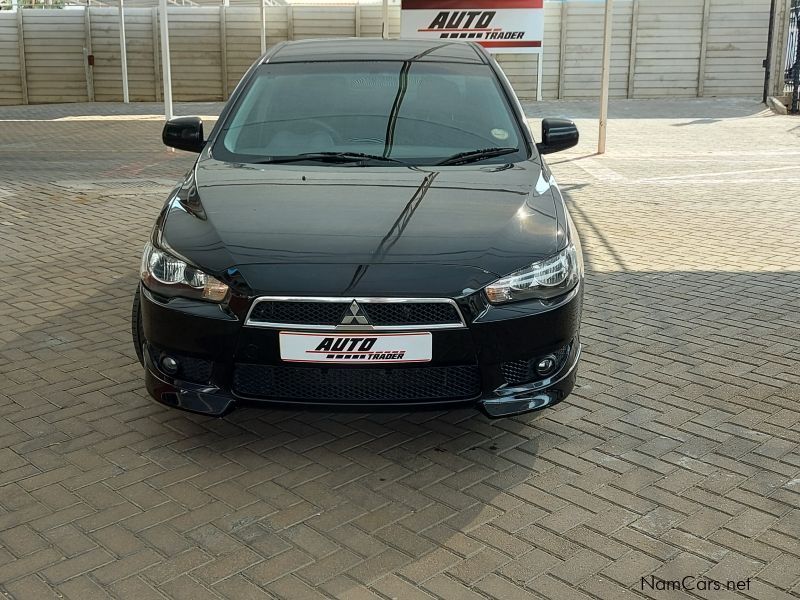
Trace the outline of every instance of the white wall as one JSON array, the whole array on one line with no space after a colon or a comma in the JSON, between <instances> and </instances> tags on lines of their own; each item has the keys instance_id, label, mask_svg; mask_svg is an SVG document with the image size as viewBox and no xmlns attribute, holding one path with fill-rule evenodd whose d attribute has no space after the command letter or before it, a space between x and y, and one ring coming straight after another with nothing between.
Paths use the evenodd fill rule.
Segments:
<instances>
[{"instance_id":1,"label":"white wall","mask_svg":"<svg viewBox=\"0 0 800 600\"><path fill-rule=\"evenodd\" d=\"M157 51L157 37L153 36L154 9L126 8L125 25L130 100L135 101L154 100L156 92L156 78L159 67L160 56ZM112 101L121 100L121 76L118 10L113 8L98 8L90 10L91 37L92 47L95 58L93 74L95 101Z\"/></svg>"},{"instance_id":2,"label":"white wall","mask_svg":"<svg viewBox=\"0 0 800 600\"><path fill-rule=\"evenodd\" d=\"M24 102L23 97L20 67L19 39L17 21L17 15L11 12L1 11L0 16L0 104L18 104Z\"/></svg>"}]
</instances>

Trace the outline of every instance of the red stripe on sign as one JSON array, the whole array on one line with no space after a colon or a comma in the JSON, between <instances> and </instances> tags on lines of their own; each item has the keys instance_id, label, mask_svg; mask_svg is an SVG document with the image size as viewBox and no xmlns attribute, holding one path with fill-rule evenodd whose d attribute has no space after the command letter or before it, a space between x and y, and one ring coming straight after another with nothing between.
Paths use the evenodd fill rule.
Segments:
<instances>
[{"instance_id":1,"label":"red stripe on sign","mask_svg":"<svg viewBox=\"0 0 800 600\"><path fill-rule=\"evenodd\" d=\"M422 29L418 29L417 32L440 32L444 33L449 32L491 32L496 30L487 28L473 29L475 28L470 29L464 28L465 29L454 28L446 29L448 28L437 29L433 29L426 28Z\"/></svg>"},{"instance_id":2,"label":"red stripe on sign","mask_svg":"<svg viewBox=\"0 0 800 600\"><path fill-rule=\"evenodd\" d=\"M484 47L542 47L542 41L482 41L478 40L479 44Z\"/></svg>"},{"instance_id":3,"label":"red stripe on sign","mask_svg":"<svg viewBox=\"0 0 800 600\"><path fill-rule=\"evenodd\" d=\"M450 10L483 9L543 9L543 0L402 0L402 10Z\"/></svg>"}]
</instances>

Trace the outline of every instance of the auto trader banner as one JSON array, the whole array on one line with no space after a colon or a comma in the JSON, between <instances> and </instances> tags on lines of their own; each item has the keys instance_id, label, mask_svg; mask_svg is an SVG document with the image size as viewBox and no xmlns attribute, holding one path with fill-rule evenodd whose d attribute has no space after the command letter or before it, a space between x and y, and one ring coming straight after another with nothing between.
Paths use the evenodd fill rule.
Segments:
<instances>
[{"instance_id":1,"label":"auto trader banner","mask_svg":"<svg viewBox=\"0 0 800 600\"><path fill-rule=\"evenodd\" d=\"M541 54L544 29L544 13L543 0L402 0L402 15L401 38L433 38L466 40L478 42L491 52Z\"/></svg>"}]
</instances>

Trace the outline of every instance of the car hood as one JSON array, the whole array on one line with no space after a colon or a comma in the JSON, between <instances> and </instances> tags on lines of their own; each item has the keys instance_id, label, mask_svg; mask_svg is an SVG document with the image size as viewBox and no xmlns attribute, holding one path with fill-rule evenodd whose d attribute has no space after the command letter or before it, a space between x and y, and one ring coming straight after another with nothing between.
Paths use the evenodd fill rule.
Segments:
<instances>
[{"instance_id":1,"label":"car hood","mask_svg":"<svg viewBox=\"0 0 800 600\"><path fill-rule=\"evenodd\" d=\"M232 164L206 159L199 161L194 171L168 206L161 230L165 244L210 273L223 273L235 267L259 290L269 285L255 285L254 279L283 279L311 269L333 273L331 286L341 289L339 277L354 276L354 266L375 273L401 273L400 265L423 265L427 281L449 272L467 288L483 285L526 264L557 252L561 234L558 213L551 184L544 179L541 167L535 160L509 165L426 168Z\"/></svg>"}]
</instances>

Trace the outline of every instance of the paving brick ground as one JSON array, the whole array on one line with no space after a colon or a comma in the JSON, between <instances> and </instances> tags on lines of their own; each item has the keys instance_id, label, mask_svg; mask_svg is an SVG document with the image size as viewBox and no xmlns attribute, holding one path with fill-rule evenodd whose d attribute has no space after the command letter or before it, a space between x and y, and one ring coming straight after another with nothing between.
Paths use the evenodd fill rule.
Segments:
<instances>
[{"instance_id":1,"label":"paving brick ground","mask_svg":"<svg viewBox=\"0 0 800 600\"><path fill-rule=\"evenodd\" d=\"M173 598L516 599L736 598L766 600L800 599L800 268L800 120L765 113L752 101L624 101L613 104L608 156L593 154L594 103L528 104L529 113L580 117L585 143L550 159L583 237L588 267L584 357L578 388L568 403L538 414L492 422L473 412L372 416L243 411L221 421L165 410L147 399L129 337L129 310L141 248L170 184L190 165L192 157L160 146L159 105L75 105L0 108L0 466L0 590L13 599ZM751 578L749 589L741 592L641 591L641 577L652 574L665 579L704 575L719 580ZM178 113L215 115L220 105L178 106Z\"/></svg>"}]
</instances>

